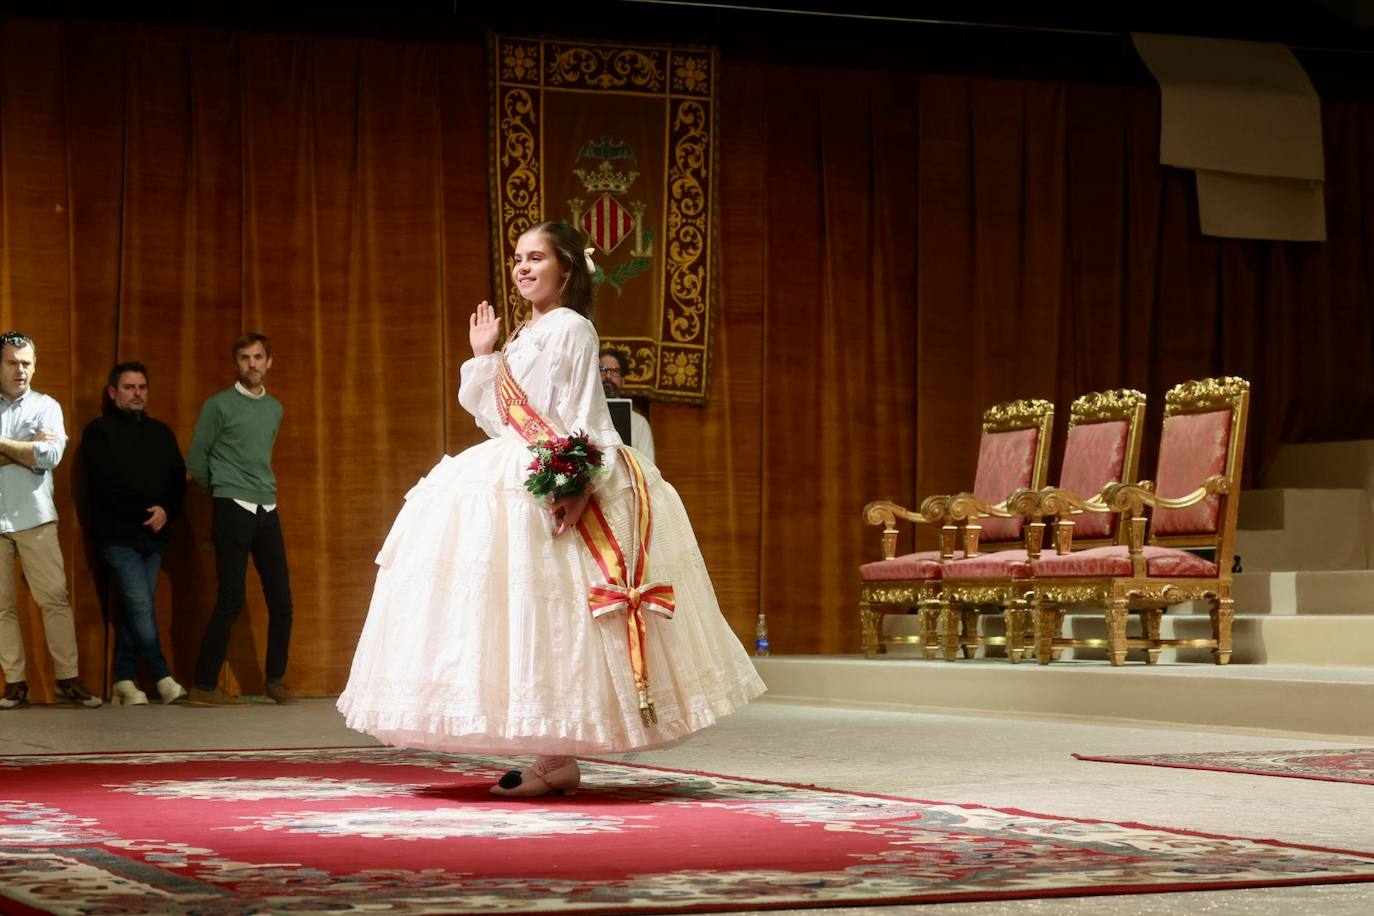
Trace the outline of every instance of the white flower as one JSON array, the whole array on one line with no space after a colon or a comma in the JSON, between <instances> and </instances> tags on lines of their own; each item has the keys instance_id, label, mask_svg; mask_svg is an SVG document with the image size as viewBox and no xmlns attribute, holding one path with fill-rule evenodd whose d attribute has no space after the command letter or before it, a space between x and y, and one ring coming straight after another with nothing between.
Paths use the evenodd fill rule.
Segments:
<instances>
[{"instance_id":1,"label":"white flower","mask_svg":"<svg viewBox=\"0 0 1374 916\"><path fill-rule=\"evenodd\" d=\"M557 473L554 478L555 485L558 487L562 487L568 483L569 479L564 473Z\"/></svg>"}]
</instances>

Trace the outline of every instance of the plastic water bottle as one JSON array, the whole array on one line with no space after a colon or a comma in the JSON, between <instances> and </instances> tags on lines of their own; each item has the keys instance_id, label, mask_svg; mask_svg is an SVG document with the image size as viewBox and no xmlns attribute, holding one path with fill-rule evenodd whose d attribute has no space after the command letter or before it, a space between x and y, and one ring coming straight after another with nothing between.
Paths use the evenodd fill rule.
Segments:
<instances>
[{"instance_id":1,"label":"plastic water bottle","mask_svg":"<svg viewBox=\"0 0 1374 916\"><path fill-rule=\"evenodd\" d=\"M757 656L769 656L769 641L766 618L764 613L759 613L757 617L755 636L755 649L754 654Z\"/></svg>"}]
</instances>

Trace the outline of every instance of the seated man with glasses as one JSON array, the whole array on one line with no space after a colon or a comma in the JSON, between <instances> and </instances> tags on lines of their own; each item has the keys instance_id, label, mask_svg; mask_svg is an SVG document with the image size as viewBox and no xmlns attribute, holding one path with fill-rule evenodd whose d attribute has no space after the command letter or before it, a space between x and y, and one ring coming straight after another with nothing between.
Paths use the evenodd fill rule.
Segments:
<instances>
[{"instance_id":1,"label":"seated man with glasses","mask_svg":"<svg viewBox=\"0 0 1374 916\"><path fill-rule=\"evenodd\" d=\"M628 361L623 351L613 348L602 348L599 353L600 377L607 398L622 398L625 377L628 373ZM651 462L655 462L654 443L648 419L636 411L630 410L630 418L631 446L644 455Z\"/></svg>"}]
</instances>

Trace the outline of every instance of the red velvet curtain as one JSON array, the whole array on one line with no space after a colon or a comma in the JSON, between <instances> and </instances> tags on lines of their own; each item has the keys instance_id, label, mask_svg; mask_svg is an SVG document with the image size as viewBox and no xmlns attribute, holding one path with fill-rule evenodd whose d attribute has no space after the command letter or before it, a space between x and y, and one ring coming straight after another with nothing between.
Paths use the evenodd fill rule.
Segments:
<instances>
[{"instance_id":1,"label":"red velvet curtain","mask_svg":"<svg viewBox=\"0 0 1374 916\"><path fill-rule=\"evenodd\" d=\"M1053 397L1061 410L1080 392L1131 384L1152 398L1147 470L1166 388L1181 380L1226 372L1251 378L1255 391L1248 463L1252 476L1285 440L1374 436L1370 213L1374 214L1374 102L1353 92L1324 102L1330 241L1320 244L1220 241L1199 236L1190 176L1157 165L1158 95L1152 87L968 77L726 59L721 87L719 281L710 402L704 409L655 404L652 419L661 467L683 493L726 614L743 638L766 610L776 652L849 652L857 646L857 564L877 555L877 533L858 518L868 499L909 501L969 484L982 409L1006 398ZM105 373L116 359L143 359L152 369L151 413L172 424L185 447L203 398L233 381L228 342L244 328L271 334L276 362L267 384L287 408L276 461L297 608L290 681L307 695L341 689L371 593L373 558L406 491L435 461L479 436L454 399L468 309L489 294L485 59L482 46L465 42L350 39L0 18L0 325L24 329L39 341L37 387L62 401L73 442L56 480L85 671L98 684L106 651L102 590L83 535L76 441L98 408ZM215 589L206 497L197 493L174 538L158 608L177 674L187 678ZM254 581L247 614L230 654L232 674L248 690L259 684L265 619ZM38 610L24 597L27 648L36 687L47 673Z\"/></svg>"},{"instance_id":2,"label":"red velvet curtain","mask_svg":"<svg viewBox=\"0 0 1374 916\"><path fill-rule=\"evenodd\" d=\"M1374 436L1374 296L1370 271L1374 252L1374 95L1349 92L1324 102L1329 241L1323 244L1220 240L1199 235L1192 175L1158 164L1159 100L1153 85L1102 85L727 61L722 87L722 349L707 417L720 417L726 433L694 449L704 417L681 408L659 406L653 416L664 466L726 522L723 562L744 589L755 576L758 607L769 614L773 645L783 652L843 652L855 649L857 565L878 556L878 533L858 517L865 501L889 497L913 506L922 496L971 486L982 409L1001 400L1044 396L1060 406L1051 477L1055 479L1068 404L1083 392L1130 385L1146 392L1151 402L1141 469L1151 477L1165 391L1185 379L1232 373L1251 380L1254 394L1245 473L1252 484L1282 442ZM698 456L688 465L673 464L682 452ZM728 484L718 459L728 455Z\"/></svg>"},{"instance_id":3,"label":"red velvet curtain","mask_svg":"<svg viewBox=\"0 0 1374 916\"><path fill-rule=\"evenodd\" d=\"M57 476L59 508L85 673L99 687L108 645L102 620L106 594L81 526L80 430L98 414L105 375L116 360L139 359L150 366L150 413L173 426L184 450L204 398L234 382L229 343L246 328L272 337L274 364L266 385L286 406L274 460L296 605L290 680L306 694L336 693L344 682L370 593L374 556L405 492L443 453L476 441L477 431L453 399L470 304L488 295L484 50L479 46L340 39L0 18L0 143L3 147L0 325L23 328L38 341L37 387L62 401L71 442ZM175 672L187 680L215 593L207 498L195 486L167 557L159 611ZM230 655L230 672L245 690L260 687L266 621L255 579L250 575L248 625L238 627ZM27 650L40 693L46 657L37 609L27 607Z\"/></svg>"}]
</instances>

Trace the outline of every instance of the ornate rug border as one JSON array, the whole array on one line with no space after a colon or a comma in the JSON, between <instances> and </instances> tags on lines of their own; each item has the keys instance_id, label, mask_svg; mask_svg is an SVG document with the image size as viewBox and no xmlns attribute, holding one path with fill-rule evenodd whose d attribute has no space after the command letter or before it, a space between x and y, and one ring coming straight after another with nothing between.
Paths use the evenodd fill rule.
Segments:
<instances>
[{"instance_id":1,"label":"ornate rug border","mask_svg":"<svg viewBox=\"0 0 1374 916\"><path fill-rule=\"evenodd\" d=\"M1066 816L970 803L959 803L719 773L602 757L585 757L587 763L659 773L796 789L844 796L996 813L1070 824L1101 825L1159 832L1177 836L1229 841L1345 856L1369 861L1369 872L1337 876L1218 880L1048 888L979 892L965 891L852 898L840 901L814 902L796 899L777 902L751 902L750 910L824 909L842 906L854 907L1080 897L1095 897L1346 884L1374 883L1374 853L1278 840L1154 825L1130 821ZM324 751L389 753L396 751L440 757L486 757L491 755L443 754L377 745L333 745L316 747L159 750L91 751L0 755L0 759L15 761L36 758L52 758L74 762L82 758L134 757L167 754L195 756L231 753L274 755L310 754ZM738 911L738 903L666 903L660 906L641 900L633 912L664 914ZM623 916L631 910L613 906L570 907L567 912L585 913L589 916ZM548 913L547 909L500 909L504 913ZM2 896L0 903L23 905Z\"/></svg>"},{"instance_id":2,"label":"ornate rug border","mask_svg":"<svg viewBox=\"0 0 1374 916\"><path fill-rule=\"evenodd\" d=\"M1374 785L1374 779L1344 778L1311 773L1279 772L1236 766L1211 765L1150 759L1148 755L1134 756L1090 755L1075 753L1071 757L1082 761L1205 771L1278 778L1287 778L1353 784ZM1339 753L1352 750L1369 750L1366 748L1330 749L1329 753ZM1215 756L1204 752L1196 755L1200 757ZM1304 753L1301 749L1297 751L1275 753Z\"/></svg>"},{"instance_id":3,"label":"ornate rug border","mask_svg":"<svg viewBox=\"0 0 1374 916\"><path fill-rule=\"evenodd\" d=\"M1052 814L1020 808L957 802L865 791L667 766L605 757L580 757L581 762L732 781L896 802L948 807L974 811L985 811L1069 823L1096 825L1104 824L1143 830L1154 830L1184 836L1258 843L1275 846L1367 858L1374 869L1374 850L1354 850L1300 843L1274 838L1261 838L1188 829L1139 822ZM304 747L88 751L0 755L0 760L48 757L73 758L173 754L196 755L272 753L308 753L322 751L402 751L440 757L488 757L494 759L518 758L526 755L449 754L414 750L386 745L325 745ZM1073 754L1079 760L1137 763L1126 759L1096 758ZM1368 880L1374 881L1373 873Z\"/></svg>"}]
</instances>

